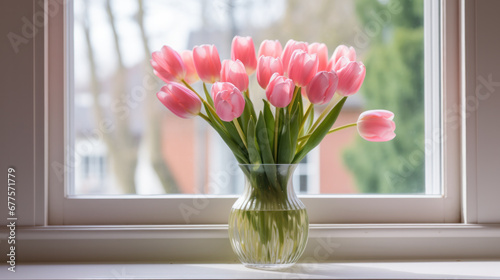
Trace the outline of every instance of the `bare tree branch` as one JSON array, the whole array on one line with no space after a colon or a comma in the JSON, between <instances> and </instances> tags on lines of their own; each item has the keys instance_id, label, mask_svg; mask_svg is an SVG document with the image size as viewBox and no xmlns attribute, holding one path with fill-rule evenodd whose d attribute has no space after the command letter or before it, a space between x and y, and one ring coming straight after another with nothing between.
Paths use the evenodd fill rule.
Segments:
<instances>
[{"instance_id":1,"label":"bare tree branch","mask_svg":"<svg viewBox=\"0 0 500 280\"><path fill-rule=\"evenodd\" d=\"M137 146L134 142L133 136L129 129L128 121L130 117L122 111L110 109L110 118L113 119L114 130L108 133L103 133L104 142L107 148L109 161L118 184L124 193L135 193L135 172L137 164ZM91 90L93 97L93 106L96 123L101 123L107 117L99 101L99 97L102 91L102 87L97 74L97 66L92 44L89 17L88 5L85 5L83 26L84 30L88 54L91 78ZM113 101L121 101L126 95L124 86L125 82L125 71L123 67L123 63L119 63L119 67L113 85ZM118 45L118 38L116 35L115 40L115 45Z\"/></svg>"},{"instance_id":2,"label":"bare tree branch","mask_svg":"<svg viewBox=\"0 0 500 280\"><path fill-rule=\"evenodd\" d=\"M148 154L153 168L161 182L166 193L178 193L179 191L177 183L167 163L162 156L161 133L161 125L162 115L154 92L148 92L145 100L148 110L145 110L146 118L145 139L148 150ZM144 5L143 0L138 0L137 22L140 30L144 53L145 68L150 70L145 70L149 75L154 76L149 65L149 58L151 55L151 51L148 44L148 38L144 24Z\"/></svg>"}]
</instances>

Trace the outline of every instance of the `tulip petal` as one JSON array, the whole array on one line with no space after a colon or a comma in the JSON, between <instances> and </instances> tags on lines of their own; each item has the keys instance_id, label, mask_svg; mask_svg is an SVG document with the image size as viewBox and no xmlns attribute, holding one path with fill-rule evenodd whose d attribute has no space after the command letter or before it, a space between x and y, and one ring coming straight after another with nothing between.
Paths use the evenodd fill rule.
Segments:
<instances>
[{"instance_id":1,"label":"tulip petal","mask_svg":"<svg viewBox=\"0 0 500 280\"><path fill-rule=\"evenodd\" d=\"M349 62L348 64L336 71L339 77L338 93L344 96L348 96L354 94L358 92L364 80L366 74L366 70L364 66L361 62ZM342 60L339 60L338 64L341 63Z\"/></svg>"},{"instance_id":2,"label":"tulip petal","mask_svg":"<svg viewBox=\"0 0 500 280\"><path fill-rule=\"evenodd\" d=\"M203 82L208 83L213 83L220 80L221 64L219 55L217 49L214 45L202 45L200 46L195 46L193 49L193 61L198 75Z\"/></svg>"},{"instance_id":3,"label":"tulip petal","mask_svg":"<svg viewBox=\"0 0 500 280\"><path fill-rule=\"evenodd\" d=\"M393 120L394 116L394 113L390 111L386 110L369 110L360 114L359 119L363 120L371 118L384 118L389 120Z\"/></svg>"},{"instance_id":4,"label":"tulip petal","mask_svg":"<svg viewBox=\"0 0 500 280\"><path fill-rule=\"evenodd\" d=\"M374 142L379 142L392 140L397 134L394 133L396 126L393 120L394 115L392 112L385 110L371 110L361 113L358 119L357 125L358 133L366 140Z\"/></svg>"},{"instance_id":5,"label":"tulip petal","mask_svg":"<svg viewBox=\"0 0 500 280\"><path fill-rule=\"evenodd\" d=\"M200 112L201 108L201 100L193 93L183 85L173 82L162 87L160 91L156 94L161 103L165 106L171 111L178 116L182 118L188 118L192 117L196 115Z\"/></svg>"}]
</instances>

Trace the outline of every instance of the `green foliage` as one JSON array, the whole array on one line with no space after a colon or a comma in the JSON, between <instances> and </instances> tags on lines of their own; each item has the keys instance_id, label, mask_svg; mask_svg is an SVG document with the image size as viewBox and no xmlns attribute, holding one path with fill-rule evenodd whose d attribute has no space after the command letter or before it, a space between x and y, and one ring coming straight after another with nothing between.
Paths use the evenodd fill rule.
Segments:
<instances>
[{"instance_id":1,"label":"green foliage","mask_svg":"<svg viewBox=\"0 0 500 280\"><path fill-rule=\"evenodd\" d=\"M348 97L343 97L327 115L317 128L313 131L307 141L304 145L297 153L293 161L294 163L298 163L315 147L320 144L322 140L328 133L331 128L335 122L347 98Z\"/></svg>"},{"instance_id":2,"label":"green foliage","mask_svg":"<svg viewBox=\"0 0 500 280\"><path fill-rule=\"evenodd\" d=\"M360 138L356 140L353 146L344 152L344 161L356 178L360 193L420 193L424 192L424 100L424 56L423 33L423 1L414 1L398 0L402 8L401 13L393 15L392 21L378 37L373 39L370 48L363 60L366 66L367 72L361 91L366 102L366 109L386 109L395 113L396 131L397 137L390 142L376 143L369 142ZM378 1L366 0L357 1L357 12L361 22L368 22L373 14L369 13L369 8L380 12L397 0L390 1L385 5ZM389 31L389 39L382 40L382 35L386 36Z\"/></svg>"}]
</instances>

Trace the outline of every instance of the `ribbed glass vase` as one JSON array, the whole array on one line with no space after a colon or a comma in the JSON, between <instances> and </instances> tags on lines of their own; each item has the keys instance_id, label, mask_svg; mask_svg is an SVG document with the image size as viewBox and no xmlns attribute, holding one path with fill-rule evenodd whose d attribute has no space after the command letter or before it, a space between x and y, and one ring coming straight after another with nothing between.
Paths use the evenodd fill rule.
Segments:
<instances>
[{"instance_id":1,"label":"ribbed glass vase","mask_svg":"<svg viewBox=\"0 0 500 280\"><path fill-rule=\"evenodd\" d=\"M239 165L245 175L245 191L232 207L229 218L229 237L233 250L244 265L248 267L264 269L282 269L293 265L300 258L307 244L309 224L306 208L295 193L292 182L292 176L297 166L296 164L265 164L253 165Z\"/></svg>"}]
</instances>

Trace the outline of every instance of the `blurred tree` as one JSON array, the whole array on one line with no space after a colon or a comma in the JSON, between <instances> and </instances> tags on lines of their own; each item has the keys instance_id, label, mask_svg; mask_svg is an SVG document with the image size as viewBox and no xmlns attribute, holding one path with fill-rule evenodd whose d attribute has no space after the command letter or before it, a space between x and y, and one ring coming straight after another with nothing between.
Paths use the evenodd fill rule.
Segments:
<instances>
[{"instance_id":1,"label":"blurred tree","mask_svg":"<svg viewBox=\"0 0 500 280\"><path fill-rule=\"evenodd\" d=\"M172 172L164 158L162 153L161 132L161 125L164 120L161 108L161 104L157 101L156 92L148 92L145 101L146 106L145 115L146 115L144 136L143 140L147 149L148 156L153 169L157 175L166 193L179 193L179 188ZM136 19L140 31L142 46L143 44L145 72L152 76L154 76L149 60L152 52L149 46L149 39L145 28L144 19L144 0L137 0L138 6ZM161 85L162 83L157 77L156 80L157 84Z\"/></svg>"},{"instance_id":2,"label":"blurred tree","mask_svg":"<svg viewBox=\"0 0 500 280\"><path fill-rule=\"evenodd\" d=\"M363 59L367 70L366 76L361 92L365 100L366 109L378 109L382 108L395 112L396 132L397 136L394 140L382 143L374 143L358 138L352 147L344 151L344 160L348 168L353 171L360 193L421 193L425 191L425 176L424 169L425 159L423 150L424 138L424 55L423 32L423 0L410 1L402 0L391 0L387 2L368 0L357 0L356 5L356 10L362 26L366 28L378 22L375 13L381 15L389 11L389 5L400 5L400 13L391 14L391 21L379 28L380 32L370 37L370 47Z\"/></svg>"},{"instance_id":3,"label":"blurred tree","mask_svg":"<svg viewBox=\"0 0 500 280\"><path fill-rule=\"evenodd\" d=\"M106 111L99 102L99 97L102 92L102 85L97 73L97 66L91 38L91 30L89 20L89 8L86 4L83 13L83 27L89 63L91 83L91 90L93 97L93 107L96 124L102 123L107 118L112 118L114 129L108 133L103 133L103 139L108 152L108 157L116 183L124 194L136 194L135 177L138 159L140 139L134 133L131 128L130 108L116 108ZM146 142L149 160L166 193L178 193L178 187L171 173L161 155L160 132L160 116L154 92L150 92L146 99L147 106L146 117L145 135L142 140ZM105 0L105 8L113 38L113 44L117 62L116 70L112 78L112 90L111 94L112 104L121 104L128 98L129 90L127 86L127 67L124 65L120 40L115 20L115 15L112 7L111 0ZM137 18L144 50L146 63L151 53L148 47L148 39L144 30L142 1L139 0ZM150 69L149 65L146 69Z\"/></svg>"},{"instance_id":4,"label":"blurred tree","mask_svg":"<svg viewBox=\"0 0 500 280\"><path fill-rule=\"evenodd\" d=\"M116 110L105 110L99 102L99 97L102 91L102 86L97 73L97 65L92 43L91 38L91 31L89 19L89 6L85 5L83 16L83 27L87 46L91 83L91 90L93 97L93 108L96 124L103 122L107 118L113 119L113 128L112 133L103 133L103 139L108 152L108 158L117 183L124 194L135 193L135 172L137 164L137 142L129 128L129 114ZM124 67L117 33L113 15L109 1L106 1L106 10L113 34L115 52L117 56L117 69L113 77L112 99L117 101L124 100L126 92L124 87L125 81L126 68Z\"/></svg>"},{"instance_id":5,"label":"blurred tree","mask_svg":"<svg viewBox=\"0 0 500 280\"><path fill-rule=\"evenodd\" d=\"M275 38L281 41L283 45L290 39L309 42L321 42L327 45L331 54L337 45L342 44L353 45L353 35L354 31L353 27L357 22L357 18L346 16L355 14L355 7L352 0L315 0L315 2L298 0L286 0L285 5L284 14L272 29L272 32L258 32L263 35L256 34L260 40Z\"/></svg>"}]
</instances>

